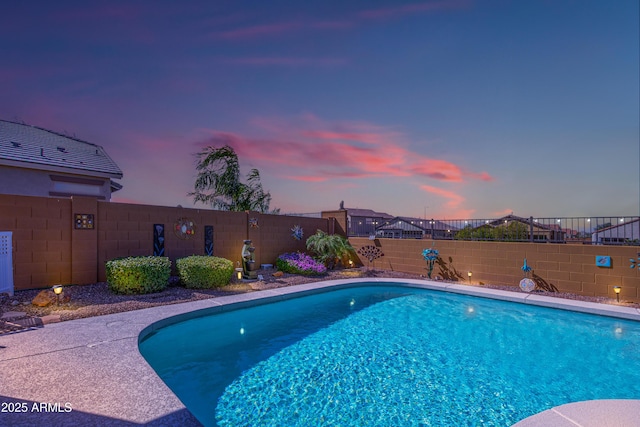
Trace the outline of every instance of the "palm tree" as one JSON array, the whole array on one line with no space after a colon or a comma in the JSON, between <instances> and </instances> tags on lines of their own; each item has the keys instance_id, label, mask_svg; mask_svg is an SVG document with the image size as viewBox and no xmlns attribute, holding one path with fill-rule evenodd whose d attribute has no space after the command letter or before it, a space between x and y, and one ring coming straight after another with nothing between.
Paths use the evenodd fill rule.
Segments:
<instances>
[{"instance_id":1,"label":"palm tree","mask_svg":"<svg viewBox=\"0 0 640 427\"><path fill-rule=\"evenodd\" d=\"M337 234L330 235L322 230L317 230L317 232L306 240L306 244L307 250L313 252L320 261L324 263L327 268L333 269L336 263L341 260L344 266L350 260L355 258L355 253L354 249L346 238Z\"/></svg>"},{"instance_id":2,"label":"palm tree","mask_svg":"<svg viewBox=\"0 0 640 427\"><path fill-rule=\"evenodd\" d=\"M195 190L187 195L194 197L194 203L200 202L211 205L215 209L230 211L257 211L263 213L279 213L279 208L269 212L271 197L269 192L264 192L260 179L260 175L258 169L252 169L247 176L247 184L240 182L240 169L237 155L232 147L225 145L219 148L210 146L206 147L200 152L196 154L198 160L196 168L198 173L194 186Z\"/></svg>"}]
</instances>

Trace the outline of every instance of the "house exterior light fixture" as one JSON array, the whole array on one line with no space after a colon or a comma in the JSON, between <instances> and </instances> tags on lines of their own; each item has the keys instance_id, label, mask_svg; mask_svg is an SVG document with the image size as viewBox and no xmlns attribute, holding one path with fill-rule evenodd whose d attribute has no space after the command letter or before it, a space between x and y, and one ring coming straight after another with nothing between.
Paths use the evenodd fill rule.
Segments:
<instances>
[{"instance_id":1,"label":"house exterior light fixture","mask_svg":"<svg viewBox=\"0 0 640 427\"><path fill-rule=\"evenodd\" d=\"M616 295L617 301L618 302L620 302L619 296L621 291L621 287L619 286L614 286L613 289Z\"/></svg>"}]
</instances>

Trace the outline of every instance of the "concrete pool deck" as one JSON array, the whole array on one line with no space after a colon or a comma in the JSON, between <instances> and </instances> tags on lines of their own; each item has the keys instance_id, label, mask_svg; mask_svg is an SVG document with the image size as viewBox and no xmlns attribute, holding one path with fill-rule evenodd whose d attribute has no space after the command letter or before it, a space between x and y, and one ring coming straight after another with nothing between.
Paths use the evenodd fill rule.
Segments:
<instances>
[{"instance_id":1,"label":"concrete pool deck","mask_svg":"<svg viewBox=\"0 0 640 427\"><path fill-rule=\"evenodd\" d=\"M37 328L0 336L0 425L23 426L133 426L140 425L163 426L196 426L201 425L156 374L137 350L139 337L173 321L159 322L172 316L191 318L194 310L209 309L221 312L233 308L254 305L263 300L277 301L293 294L311 293L319 289L362 283L406 283L424 288L543 306L611 316L640 321L639 309L460 285L420 280L371 278L319 282L133 311L50 324ZM630 427L640 425L640 400L602 400L568 404L553 408L516 423L517 427L565 426L600 427Z\"/></svg>"}]
</instances>

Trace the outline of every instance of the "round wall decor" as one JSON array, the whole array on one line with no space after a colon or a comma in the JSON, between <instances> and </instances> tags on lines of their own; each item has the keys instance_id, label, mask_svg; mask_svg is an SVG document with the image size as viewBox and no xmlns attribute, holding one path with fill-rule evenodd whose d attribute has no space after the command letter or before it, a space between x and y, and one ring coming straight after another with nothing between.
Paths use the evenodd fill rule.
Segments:
<instances>
[{"instance_id":1,"label":"round wall decor","mask_svg":"<svg viewBox=\"0 0 640 427\"><path fill-rule=\"evenodd\" d=\"M174 231L176 236L182 239L187 239L195 234L196 226L194 221L185 217L182 217L177 220L174 225Z\"/></svg>"}]
</instances>

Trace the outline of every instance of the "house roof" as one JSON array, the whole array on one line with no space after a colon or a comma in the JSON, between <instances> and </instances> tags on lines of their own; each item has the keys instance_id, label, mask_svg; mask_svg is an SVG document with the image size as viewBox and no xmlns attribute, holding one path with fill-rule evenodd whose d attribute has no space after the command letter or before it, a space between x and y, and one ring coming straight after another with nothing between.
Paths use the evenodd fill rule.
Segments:
<instances>
[{"instance_id":1,"label":"house roof","mask_svg":"<svg viewBox=\"0 0 640 427\"><path fill-rule=\"evenodd\" d=\"M513 221L519 222L528 225L530 224L529 219L510 214L495 220L489 221L487 224L493 227L499 226L503 224L504 222ZM554 224L545 224L534 222L534 227L539 229L552 230L560 231L561 229L558 225ZM486 225L480 225L485 226Z\"/></svg>"},{"instance_id":2,"label":"house roof","mask_svg":"<svg viewBox=\"0 0 640 427\"><path fill-rule=\"evenodd\" d=\"M613 230L619 228L624 228L628 227L633 224L640 221L640 218L637 218L621 223L605 227L599 229L594 231L593 234L597 234Z\"/></svg>"},{"instance_id":3,"label":"house roof","mask_svg":"<svg viewBox=\"0 0 640 427\"><path fill-rule=\"evenodd\" d=\"M379 230L398 229L398 223L402 222L410 227L414 227L425 231L432 230L458 230L458 228L437 220L432 221L420 218L398 216L387 221L375 229Z\"/></svg>"},{"instance_id":4,"label":"house roof","mask_svg":"<svg viewBox=\"0 0 640 427\"><path fill-rule=\"evenodd\" d=\"M73 172L85 175L122 178L122 171L101 146L37 127L8 121L0 120L0 164L31 168L54 170L67 169L67 172Z\"/></svg>"},{"instance_id":5,"label":"house roof","mask_svg":"<svg viewBox=\"0 0 640 427\"><path fill-rule=\"evenodd\" d=\"M349 216L379 218L390 219L394 217L390 214L378 212L369 209L349 208L345 208Z\"/></svg>"}]
</instances>

